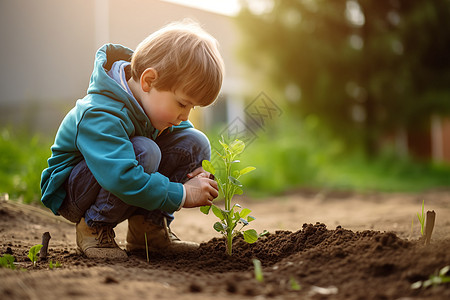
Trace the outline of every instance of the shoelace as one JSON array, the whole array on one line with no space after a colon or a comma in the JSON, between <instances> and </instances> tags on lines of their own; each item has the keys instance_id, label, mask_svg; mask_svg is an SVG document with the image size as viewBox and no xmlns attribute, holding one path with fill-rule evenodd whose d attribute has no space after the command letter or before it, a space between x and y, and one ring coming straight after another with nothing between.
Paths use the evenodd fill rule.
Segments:
<instances>
[{"instance_id":1,"label":"shoelace","mask_svg":"<svg viewBox=\"0 0 450 300\"><path fill-rule=\"evenodd\" d=\"M180 240L171 230L167 223L167 219L165 218L164 217L163 222L164 226L165 234L168 240L172 242L175 241L180 241Z\"/></svg>"},{"instance_id":2,"label":"shoelace","mask_svg":"<svg viewBox=\"0 0 450 300\"><path fill-rule=\"evenodd\" d=\"M105 226L103 227L99 227L97 230L97 236L96 238L103 247L107 246L114 247L114 239L115 235L113 229L110 227Z\"/></svg>"}]
</instances>

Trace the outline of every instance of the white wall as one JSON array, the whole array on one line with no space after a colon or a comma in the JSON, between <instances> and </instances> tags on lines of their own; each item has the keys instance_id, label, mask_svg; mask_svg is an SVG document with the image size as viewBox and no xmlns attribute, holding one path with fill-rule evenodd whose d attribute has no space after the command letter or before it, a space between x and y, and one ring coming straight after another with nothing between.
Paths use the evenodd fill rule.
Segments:
<instances>
[{"instance_id":1,"label":"white wall","mask_svg":"<svg viewBox=\"0 0 450 300\"><path fill-rule=\"evenodd\" d=\"M227 71L224 86L224 92L231 96L238 93L231 82L240 82L241 71L234 57L237 40L237 29L230 17L156 0L0 0L0 68L1 72L0 89L0 125L11 122L18 124L27 124L33 128L54 131L64 115L73 105L75 101L85 95L93 65L96 49L105 41L122 44L134 49L140 41L155 30L172 21L188 17L197 20L205 29L216 37L221 45L221 52L224 58Z\"/></svg>"}]
</instances>

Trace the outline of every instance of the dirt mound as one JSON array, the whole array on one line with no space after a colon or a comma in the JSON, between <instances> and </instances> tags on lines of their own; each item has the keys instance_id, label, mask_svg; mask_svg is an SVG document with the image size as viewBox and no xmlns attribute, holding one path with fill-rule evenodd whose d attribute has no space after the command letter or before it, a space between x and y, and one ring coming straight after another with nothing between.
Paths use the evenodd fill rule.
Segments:
<instances>
[{"instance_id":1,"label":"dirt mound","mask_svg":"<svg viewBox=\"0 0 450 300\"><path fill-rule=\"evenodd\" d=\"M235 239L233 256L229 257L225 252L225 240L216 238L202 244L198 252L185 257L167 256L152 257L152 261L161 266L167 266L188 272L206 272L210 274L221 274L222 280L217 284L192 282L189 288L193 292L207 291L216 293L226 291L234 294L276 296L282 295L287 296L308 291L308 294L327 295L332 294L334 299L395 299L406 296L429 295L435 297L450 297L449 285L438 287L430 291L424 290L417 291L411 289L411 284L419 280L426 280L432 274L450 262L450 240L441 241L431 247L425 247L421 241L408 241L400 238L393 232L366 231L355 232L338 227L334 230L328 230L325 224L304 224L302 229L296 232L278 231L263 238L253 244L248 244L240 238ZM254 278L253 271L253 259L259 259L263 265L264 283L258 283Z\"/></svg>"},{"instance_id":2,"label":"dirt mound","mask_svg":"<svg viewBox=\"0 0 450 300\"><path fill-rule=\"evenodd\" d=\"M235 239L232 257L225 254L225 239L214 238L202 243L198 251L182 256L152 254L148 263L145 253L130 253L128 261L91 260L79 255L75 250L73 225L38 210L0 203L0 255L7 253L15 256L17 269L27 269L25 272L0 267L0 299L58 299L82 297L93 299L121 299L125 298L168 299L227 299L231 296L240 298L317 299L405 299L413 298L428 299L450 299L450 283L443 284L425 289L411 289L411 283L425 280L450 263L450 238L435 240L427 247L418 239L407 240L399 237L397 233L373 230L353 231L338 226L330 230L324 223L305 224L297 231L279 230L268 234L253 244L248 244L239 237ZM51 236L48 260L39 262L34 268L27 256L30 247L41 242L41 234L50 230ZM262 263L264 280L260 282L255 279L253 259L257 259ZM49 260L61 263L62 267L50 270Z\"/></svg>"}]
</instances>

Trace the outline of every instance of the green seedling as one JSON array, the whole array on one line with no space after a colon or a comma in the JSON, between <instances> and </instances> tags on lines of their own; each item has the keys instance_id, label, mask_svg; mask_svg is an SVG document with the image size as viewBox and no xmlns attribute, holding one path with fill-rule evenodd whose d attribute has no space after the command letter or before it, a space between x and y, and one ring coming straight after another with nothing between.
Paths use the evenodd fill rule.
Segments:
<instances>
[{"instance_id":1,"label":"green seedling","mask_svg":"<svg viewBox=\"0 0 450 300\"><path fill-rule=\"evenodd\" d=\"M33 262L33 266L36 266L37 260L38 258L38 254L40 250L43 246L42 244L38 244L36 245L31 247L29 251L28 258Z\"/></svg>"},{"instance_id":2,"label":"green seedling","mask_svg":"<svg viewBox=\"0 0 450 300\"><path fill-rule=\"evenodd\" d=\"M49 269L51 270L55 268L61 268L62 266L62 264L61 263L57 261L54 264L52 260L50 260L49 265Z\"/></svg>"},{"instance_id":3,"label":"green seedling","mask_svg":"<svg viewBox=\"0 0 450 300\"><path fill-rule=\"evenodd\" d=\"M2 267L9 268L13 270L16 268L14 264L15 258L15 257L9 254L5 254L1 257L0 258L0 267Z\"/></svg>"},{"instance_id":4,"label":"green seedling","mask_svg":"<svg viewBox=\"0 0 450 300\"><path fill-rule=\"evenodd\" d=\"M258 282L263 282L264 280L263 276L262 267L260 260L256 259L253 259L254 270L255 278Z\"/></svg>"},{"instance_id":5,"label":"green seedling","mask_svg":"<svg viewBox=\"0 0 450 300\"><path fill-rule=\"evenodd\" d=\"M446 283L450 283L450 266L445 266L439 271L437 275L431 275L428 280L422 281L418 281L412 284L411 287L412 289L427 288L432 285L434 286Z\"/></svg>"},{"instance_id":6,"label":"green seedling","mask_svg":"<svg viewBox=\"0 0 450 300\"><path fill-rule=\"evenodd\" d=\"M229 144L226 144L223 138L219 141L223 149L223 154L217 152L224 166L225 173L222 178L215 176L219 189L219 193L225 198L225 208L222 209L215 205L201 207L200 210L207 215L211 210L220 220L213 225L213 228L224 236L226 240L226 251L231 257L232 253L232 245L234 237L242 233L245 241L249 243L253 243L257 241L258 235L254 229L242 231L243 227L247 226L255 218L250 215L251 209L243 208L237 203L233 205L231 201L235 194L239 195L243 193L243 187L239 179L243 175L249 173L256 168L249 166L239 170L235 166L241 162L235 158L245 150L245 143L237 139ZM216 175L216 170L210 161L204 160L202 164L203 169L211 174Z\"/></svg>"},{"instance_id":7,"label":"green seedling","mask_svg":"<svg viewBox=\"0 0 450 300\"><path fill-rule=\"evenodd\" d=\"M296 281L294 277L290 277L290 280L289 281L291 290L296 291L302 290L301 289L301 285Z\"/></svg>"},{"instance_id":8,"label":"green seedling","mask_svg":"<svg viewBox=\"0 0 450 300\"><path fill-rule=\"evenodd\" d=\"M421 233L423 237L424 233L425 222L424 205L424 201L423 199L422 208L422 214L417 213L417 217L418 217L420 225L421 225Z\"/></svg>"}]
</instances>

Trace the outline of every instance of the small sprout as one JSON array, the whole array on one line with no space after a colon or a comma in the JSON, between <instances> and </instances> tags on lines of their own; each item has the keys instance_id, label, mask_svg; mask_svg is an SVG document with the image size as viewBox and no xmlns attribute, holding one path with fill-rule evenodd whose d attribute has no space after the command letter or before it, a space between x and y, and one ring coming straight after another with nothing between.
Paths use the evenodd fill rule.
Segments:
<instances>
[{"instance_id":1,"label":"small sprout","mask_svg":"<svg viewBox=\"0 0 450 300\"><path fill-rule=\"evenodd\" d=\"M289 281L291 290L297 291L301 290L301 285L296 281L294 277L291 276Z\"/></svg>"},{"instance_id":2,"label":"small sprout","mask_svg":"<svg viewBox=\"0 0 450 300\"><path fill-rule=\"evenodd\" d=\"M62 264L61 263L57 261L54 264L52 260L50 260L49 265L49 269L51 270L55 268L61 268L62 266Z\"/></svg>"},{"instance_id":3,"label":"small sprout","mask_svg":"<svg viewBox=\"0 0 450 300\"><path fill-rule=\"evenodd\" d=\"M446 283L450 283L450 275L449 273L450 269L450 265L444 267L439 271L437 275L430 275L428 280L422 281L418 281L416 282L411 285L411 289L417 289L422 288L424 289L429 287L430 286L434 286Z\"/></svg>"},{"instance_id":4,"label":"small sprout","mask_svg":"<svg viewBox=\"0 0 450 300\"><path fill-rule=\"evenodd\" d=\"M15 262L15 257L9 254L5 254L1 257L0 258L0 267L1 267L9 268L13 270L15 269L14 260Z\"/></svg>"},{"instance_id":5,"label":"small sprout","mask_svg":"<svg viewBox=\"0 0 450 300\"><path fill-rule=\"evenodd\" d=\"M31 247L29 251L28 258L33 262L33 266L35 267L37 262L38 256L38 254L40 250L43 246L42 244L38 244L36 245Z\"/></svg>"},{"instance_id":6,"label":"small sprout","mask_svg":"<svg viewBox=\"0 0 450 300\"><path fill-rule=\"evenodd\" d=\"M253 259L254 270L255 278L258 282L263 282L264 280L263 276L262 267L260 260L256 259Z\"/></svg>"},{"instance_id":7,"label":"small sprout","mask_svg":"<svg viewBox=\"0 0 450 300\"><path fill-rule=\"evenodd\" d=\"M421 233L423 237L424 233L425 220L424 207L424 201L423 199L422 208L422 212L421 216L418 212L417 214L418 220L419 218L419 222L421 225Z\"/></svg>"},{"instance_id":8,"label":"small sprout","mask_svg":"<svg viewBox=\"0 0 450 300\"><path fill-rule=\"evenodd\" d=\"M259 236L260 237L261 237L265 236L269 234L269 231L265 230L262 230L264 231L260 233Z\"/></svg>"}]
</instances>

